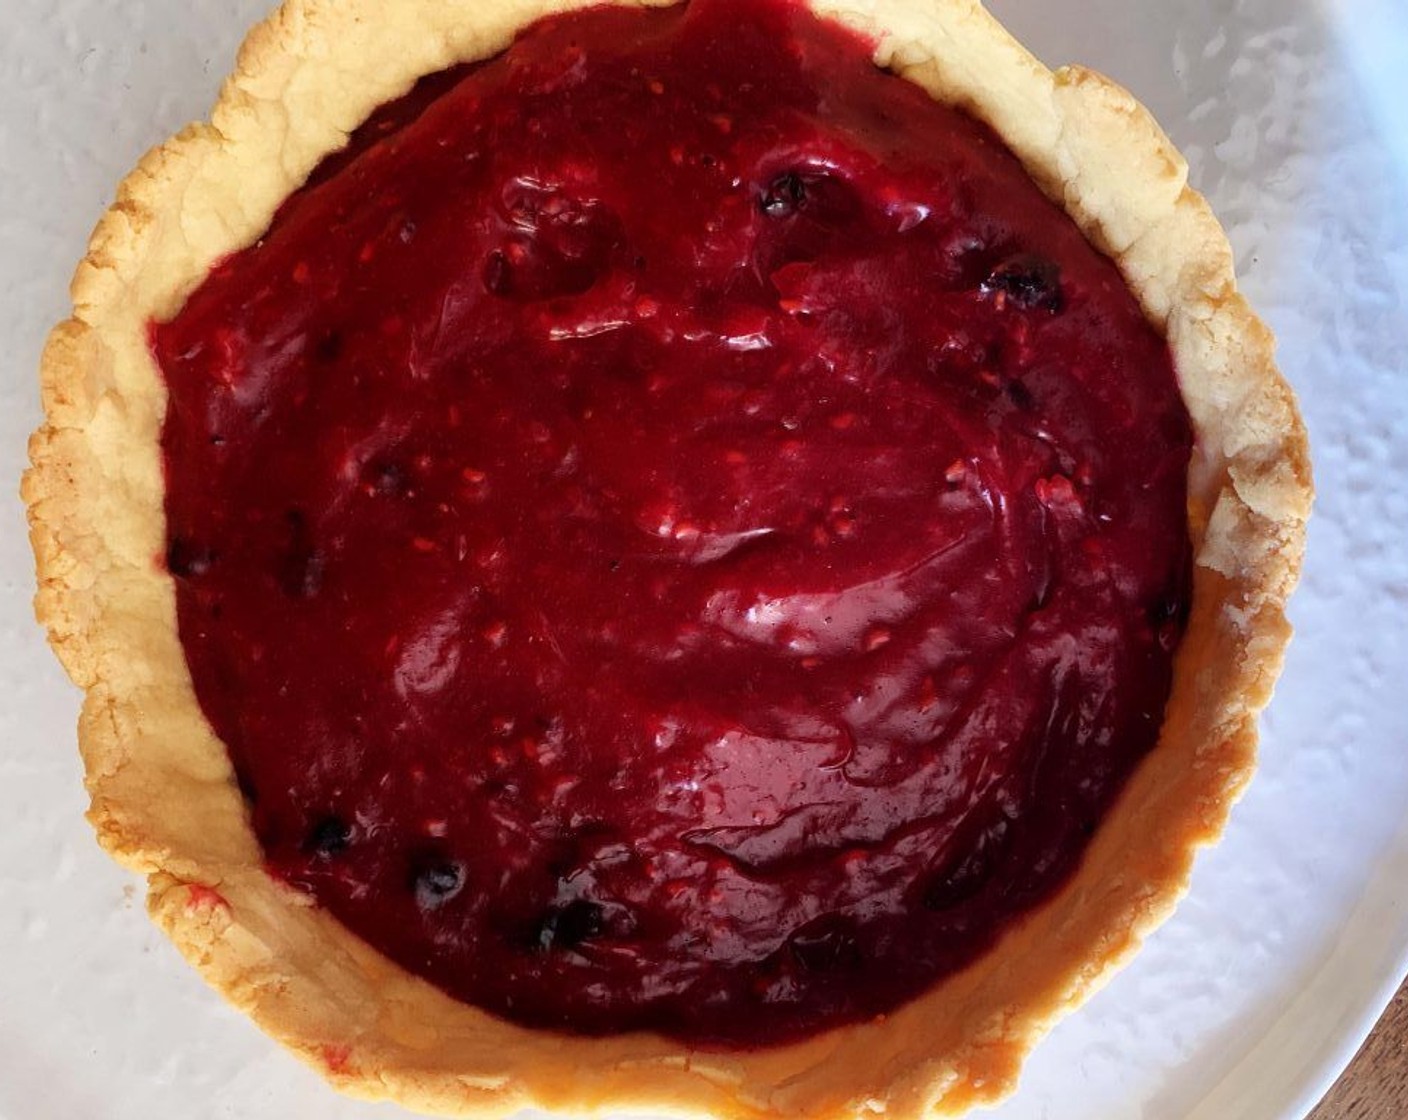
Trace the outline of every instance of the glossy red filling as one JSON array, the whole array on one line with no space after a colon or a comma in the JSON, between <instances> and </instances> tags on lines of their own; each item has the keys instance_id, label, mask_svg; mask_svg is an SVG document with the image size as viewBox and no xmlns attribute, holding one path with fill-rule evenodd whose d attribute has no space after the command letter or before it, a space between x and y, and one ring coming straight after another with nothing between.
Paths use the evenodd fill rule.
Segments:
<instances>
[{"instance_id":1,"label":"glossy red filling","mask_svg":"<svg viewBox=\"0 0 1408 1120\"><path fill-rule=\"evenodd\" d=\"M781 0L697 0L685 11L596 10L540 23L497 60L437 77L380 112L285 205L262 241L223 262L152 341L171 393L164 434L170 552L183 641L201 704L234 760L270 870L310 893L364 940L453 995L519 1022L593 1033L648 1027L693 1040L763 1045L887 1010L971 960L1068 874L1129 771L1156 741L1190 592L1184 484L1192 437L1167 350L1112 267L1040 193L989 130L871 65L867 44Z\"/></svg>"}]
</instances>

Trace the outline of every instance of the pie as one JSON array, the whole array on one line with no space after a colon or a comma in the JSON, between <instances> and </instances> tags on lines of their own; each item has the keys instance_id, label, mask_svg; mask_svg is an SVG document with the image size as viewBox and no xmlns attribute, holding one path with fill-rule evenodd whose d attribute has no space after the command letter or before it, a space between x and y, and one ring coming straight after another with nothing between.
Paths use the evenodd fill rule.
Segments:
<instances>
[{"instance_id":1,"label":"pie","mask_svg":"<svg viewBox=\"0 0 1408 1120\"><path fill-rule=\"evenodd\" d=\"M1266 330L1237 294L1227 242L1175 151L1131 96L1087 70L1046 71L973 2L705 0L668 8L428 0L292 0L251 35L212 115L146 157L98 227L42 364L46 413L25 485L40 580L38 612L64 665L87 694L80 735L99 840L148 881L151 914L214 986L342 1089L447 1114L651 1108L743 1117L954 1114L1009 1093L1028 1048L1131 953L1183 892L1194 849L1215 839L1253 767L1255 722L1279 671L1311 492L1304 432Z\"/></svg>"}]
</instances>

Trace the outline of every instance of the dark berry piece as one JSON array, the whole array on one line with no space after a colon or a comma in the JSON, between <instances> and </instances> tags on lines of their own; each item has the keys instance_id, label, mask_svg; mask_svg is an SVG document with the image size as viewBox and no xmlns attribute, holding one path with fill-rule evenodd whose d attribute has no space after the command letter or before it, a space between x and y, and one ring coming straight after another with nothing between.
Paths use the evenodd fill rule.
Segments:
<instances>
[{"instance_id":1,"label":"dark berry piece","mask_svg":"<svg viewBox=\"0 0 1408 1120\"><path fill-rule=\"evenodd\" d=\"M1029 310L1045 310L1055 314L1063 307L1060 270L1054 262L1032 254L1020 254L1005 261L992 271L980 287L984 294Z\"/></svg>"},{"instance_id":2,"label":"dark berry piece","mask_svg":"<svg viewBox=\"0 0 1408 1120\"><path fill-rule=\"evenodd\" d=\"M1160 647L1170 653L1177 646L1187 622L1188 604L1181 598L1174 596L1163 596L1148 608L1147 615L1149 625Z\"/></svg>"},{"instance_id":3,"label":"dark berry piece","mask_svg":"<svg viewBox=\"0 0 1408 1120\"><path fill-rule=\"evenodd\" d=\"M861 952L853 925L849 919L839 916L827 916L808 923L793 934L788 943L792 955L803 968L812 973L832 973L855 970L862 964Z\"/></svg>"},{"instance_id":4,"label":"dark berry piece","mask_svg":"<svg viewBox=\"0 0 1408 1120\"><path fill-rule=\"evenodd\" d=\"M785 217L803 208L807 199L807 191L805 182L799 175L789 172L775 178L766 189L760 199L760 208L765 215L776 218Z\"/></svg>"},{"instance_id":5,"label":"dark berry piece","mask_svg":"<svg viewBox=\"0 0 1408 1120\"><path fill-rule=\"evenodd\" d=\"M450 860L439 859L425 862L418 867L413 878L413 887L418 905L424 910L435 910L460 893L464 885L464 869L460 863Z\"/></svg>"},{"instance_id":6,"label":"dark berry piece","mask_svg":"<svg viewBox=\"0 0 1408 1120\"><path fill-rule=\"evenodd\" d=\"M1035 405L1035 400L1031 391L1021 380L1013 379L1006 384L1006 392L1009 399L1015 407L1023 411L1032 411Z\"/></svg>"},{"instance_id":7,"label":"dark berry piece","mask_svg":"<svg viewBox=\"0 0 1408 1120\"><path fill-rule=\"evenodd\" d=\"M325 564L321 554L311 549L305 551L296 549L289 552L280 568L279 577L280 587L289 597L297 599L309 599L315 597L321 589Z\"/></svg>"},{"instance_id":8,"label":"dark berry piece","mask_svg":"<svg viewBox=\"0 0 1408 1120\"><path fill-rule=\"evenodd\" d=\"M1148 607L1148 617L1151 625L1156 627L1171 621L1181 621L1186 612L1185 605L1179 596L1162 596Z\"/></svg>"},{"instance_id":9,"label":"dark berry piece","mask_svg":"<svg viewBox=\"0 0 1408 1120\"><path fill-rule=\"evenodd\" d=\"M487 291L502 298L511 295L512 281L510 266L506 256L502 251L495 250L488 255L483 271L483 282Z\"/></svg>"},{"instance_id":10,"label":"dark berry piece","mask_svg":"<svg viewBox=\"0 0 1408 1120\"><path fill-rule=\"evenodd\" d=\"M323 857L330 857L344 852L350 845L352 837L352 828L347 822L334 815L329 815L316 823L309 833L305 845L306 850L315 855Z\"/></svg>"},{"instance_id":11,"label":"dark berry piece","mask_svg":"<svg viewBox=\"0 0 1408 1120\"><path fill-rule=\"evenodd\" d=\"M324 332L318 339L313 348L314 357L321 363L334 363L341 354L343 347L343 336L339 331L330 329Z\"/></svg>"},{"instance_id":12,"label":"dark berry piece","mask_svg":"<svg viewBox=\"0 0 1408 1120\"><path fill-rule=\"evenodd\" d=\"M307 599L316 596L322 587L325 562L321 553L315 545L305 516L299 510L289 510L286 515L289 532L289 541L286 551L278 563L277 578L281 588L290 598Z\"/></svg>"},{"instance_id":13,"label":"dark berry piece","mask_svg":"<svg viewBox=\"0 0 1408 1120\"><path fill-rule=\"evenodd\" d=\"M605 913L603 907L596 903L585 899L575 899L563 905L554 907L547 912L539 923L536 941L538 947L543 951L570 950L601 934L605 928Z\"/></svg>"},{"instance_id":14,"label":"dark berry piece","mask_svg":"<svg viewBox=\"0 0 1408 1120\"><path fill-rule=\"evenodd\" d=\"M186 538L177 536L170 540L165 561L167 570L174 578L186 580L198 578L209 571L215 559L214 553L209 549L198 545Z\"/></svg>"},{"instance_id":15,"label":"dark berry piece","mask_svg":"<svg viewBox=\"0 0 1408 1120\"><path fill-rule=\"evenodd\" d=\"M368 465L365 474L365 482L375 494L386 496L400 496L406 494L409 488L409 479L405 470L397 464L383 461L374 461Z\"/></svg>"}]
</instances>

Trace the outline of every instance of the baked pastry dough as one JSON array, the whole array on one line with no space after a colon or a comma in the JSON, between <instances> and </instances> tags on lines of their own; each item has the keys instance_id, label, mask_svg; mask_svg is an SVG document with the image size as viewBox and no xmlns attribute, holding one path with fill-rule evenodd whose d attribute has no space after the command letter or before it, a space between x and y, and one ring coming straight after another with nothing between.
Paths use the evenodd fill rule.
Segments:
<instances>
[{"instance_id":1,"label":"baked pastry dough","mask_svg":"<svg viewBox=\"0 0 1408 1120\"><path fill-rule=\"evenodd\" d=\"M512 2L489 8L442 0L293 0L252 33L208 125L193 126L142 161L99 226L74 282L75 317L57 328L44 357L45 426L35 435L25 488L40 576L39 613L66 668L87 694L80 734L97 833L113 856L149 877L151 913L213 985L344 1089L434 1111L503 1113L531 1103L566 1110L668 1107L734 1117L952 1113L1010 1092L1021 1057L1058 1016L1084 999L1166 914L1183 890L1195 847L1214 839L1253 767L1256 715L1268 700L1288 634L1283 608L1298 572L1310 491L1304 435L1291 395L1274 368L1272 338L1237 295L1227 241L1205 204L1186 184L1186 164L1130 96L1087 70L1046 71L973 2L888 0L818 9L875 39L877 61L990 124L1097 247L1115 259L1151 321L1167 336L1198 437L1189 478L1189 519L1196 555L1194 604L1159 747L1139 768L1074 875L1054 897L1013 926L993 952L886 1017L765 1050L693 1050L649 1033L578 1039L516 1027L450 998L377 955L306 898L267 875L225 752L200 712L178 635L171 579L154 562L165 550L160 432L167 394L148 350L148 322L172 316L218 260L258 238L281 203L366 116L426 74L500 51L518 29L563 5Z\"/></svg>"}]
</instances>

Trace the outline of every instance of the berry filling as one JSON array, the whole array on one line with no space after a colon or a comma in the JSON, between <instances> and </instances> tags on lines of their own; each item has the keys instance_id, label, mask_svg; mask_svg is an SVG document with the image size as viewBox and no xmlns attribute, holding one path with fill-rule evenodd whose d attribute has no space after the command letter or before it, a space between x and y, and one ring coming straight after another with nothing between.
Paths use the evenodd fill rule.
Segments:
<instances>
[{"instance_id":1,"label":"berry filling","mask_svg":"<svg viewBox=\"0 0 1408 1120\"><path fill-rule=\"evenodd\" d=\"M181 637L202 708L229 750L271 872L310 894L355 934L454 996L521 1023L592 1034L647 1027L695 1042L764 1045L885 1012L971 961L1066 877L1133 766L1156 742L1191 591L1185 484L1192 436L1168 354L1115 269L1043 195L989 129L871 64L866 42L784 0L695 0L686 9L581 11L534 25L502 57L433 77L379 112L284 205L261 241L221 262L172 321L152 325L152 347L166 381L167 565L176 587Z\"/></svg>"}]
</instances>

